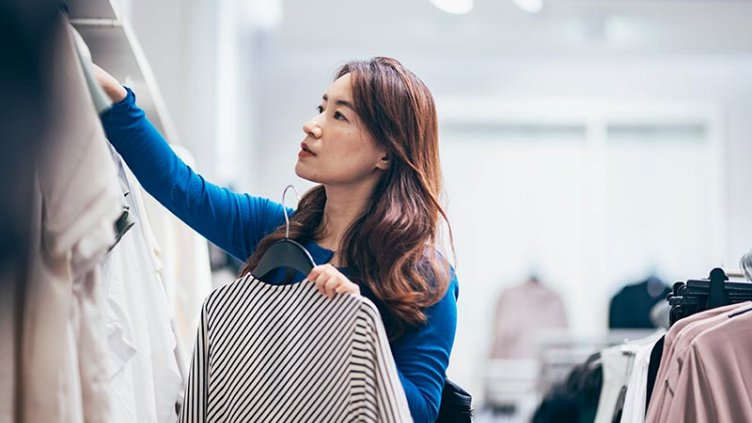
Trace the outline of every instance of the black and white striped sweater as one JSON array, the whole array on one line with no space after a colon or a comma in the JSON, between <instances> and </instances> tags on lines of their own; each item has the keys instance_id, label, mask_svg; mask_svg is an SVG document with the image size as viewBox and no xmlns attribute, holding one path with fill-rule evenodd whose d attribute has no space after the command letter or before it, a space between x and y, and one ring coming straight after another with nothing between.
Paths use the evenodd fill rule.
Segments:
<instances>
[{"instance_id":1,"label":"black and white striped sweater","mask_svg":"<svg viewBox=\"0 0 752 423\"><path fill-rule=\"evenodd\" d=\"M247 275L226 286L214 291L204 302L190 374L180 420L185 423L210 422L405 422L412 421L403 389L400 383L385 331L377 308L365 297L346 294L329 299L318 292L314 285L306 281L290 285L270 285Z\"/></svg>"}]
</instances>

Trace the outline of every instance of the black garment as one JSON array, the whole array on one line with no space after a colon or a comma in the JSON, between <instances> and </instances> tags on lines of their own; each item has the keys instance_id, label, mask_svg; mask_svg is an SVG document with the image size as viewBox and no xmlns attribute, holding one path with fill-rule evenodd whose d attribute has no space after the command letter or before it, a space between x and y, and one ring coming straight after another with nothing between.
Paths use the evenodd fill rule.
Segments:
<instances>
[{"instance_id":1,"label":"black garment","mask_svg":"<svg viewBox=\"0 0 752 423\"><path fill-rule=\"evenodd\" d=\"M599 352L589 357L586 362L573 368L566 380L553 386L546 395L533 416L532 423L590 423L594 421L597 410L603 383L603 372Z\"/></svg>"},{"instance_id":2,"label":"black garment","mask_svg":"<svg viewBox=\"0 0 752 423\"><path fill-rule=\"evenodd\" d=\"M659 369L664 347L665 335L657 341L652 350L650 355L648 373L646 396L646 412L647 412Z\"/></svg>"},{"instance_id":3,"label":"black garment","mask_svg":"<svg viewBox=\"0 0 752 423\"><path fill-rule=\"evenodd\" d=\"M652 278L636 284L626 286L611 299L609 311L609 328L656 328L650 318L650 314L654 305L660 301L663 301L671 290L663 282L656 278Z\"/></svg>"}]
</instances>

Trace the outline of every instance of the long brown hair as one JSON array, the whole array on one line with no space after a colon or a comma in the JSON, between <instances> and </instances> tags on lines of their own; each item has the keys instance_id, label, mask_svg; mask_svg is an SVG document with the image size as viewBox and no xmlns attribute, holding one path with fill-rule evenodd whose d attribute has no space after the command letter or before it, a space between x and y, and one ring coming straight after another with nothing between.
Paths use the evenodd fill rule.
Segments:
<instances>
[{"instance_id":1,"label":"long brown hair","mask_svg":"<svg viewBox=\"0 0 752 423\"><path fill-rule=\"evenodd\" d=\"M367 61L352 61L341 67L336 74L335 80L350 73L352 84L352 95L357 114L377 143L386 149L390 163L377 185L371 203L362 215L351 224L340 244L341 257L352 279L366 286L383 302L395 325L390 337L400 337L406 326L417 326L426 322L425 308L438 302L446 293L450 279L449 262L438 253L440 217L447 221L451 243L451 230L440 202L442 186L438 141L438 126L435 105L431 93L421 80L396 60L384 57L377 57ZM316 186L304 195L290 221L290 238L300 241L319 239L326 197L324 186ZM284 225L260 241L256 251L248 260L243 274L253 269L269 246L285 236Z\"/></svg>"}]
</instances>

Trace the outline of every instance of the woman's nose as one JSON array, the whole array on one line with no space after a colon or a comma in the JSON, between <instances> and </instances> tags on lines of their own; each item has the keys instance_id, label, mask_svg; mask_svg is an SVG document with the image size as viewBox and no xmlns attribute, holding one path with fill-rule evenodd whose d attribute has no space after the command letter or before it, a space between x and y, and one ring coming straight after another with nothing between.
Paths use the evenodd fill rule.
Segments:
<instances>
[{"instance_id":1,"label":"woman's nose","mask_svg":"<svg viewBox=\"0 0 752 423\"><path fill-rule=\"evenodd\" d=\"M318 123L315 119L311 119L303 125L304 132L308 134L314 138L321 138L322 130Z\"/></svg>"}]
</instances>

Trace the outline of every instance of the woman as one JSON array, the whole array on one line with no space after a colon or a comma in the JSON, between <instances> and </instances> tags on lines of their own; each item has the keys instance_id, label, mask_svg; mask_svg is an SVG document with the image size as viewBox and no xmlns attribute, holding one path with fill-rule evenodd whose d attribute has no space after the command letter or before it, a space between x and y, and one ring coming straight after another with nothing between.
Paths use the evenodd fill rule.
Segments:
<instances>
[{"instance_id":1,"label":"woman","mask_svg":"<svg viewBox=\"0 0 752 423\"><path fill-rule=\"evenodd\" d=\"M439 203L441 184L436 110L430 90L412 73L394 59L378 57L368 61L353 61L342 67L320 103L317 114L303 126L304 135L295 170L298 176L319 184L304 196L291 220L290 237L299 241L310 251L317 265L306 278L328 296L346 292L365 295L378 306L390 339L390 344L413 418L417 422L435 421L456 328L457 279L448 263L436 250L440 218L447 219ZM244 273L253 269L270 244L284 236L283 205L265 199L241 194L210 184L180 161L135 103L135 95L99 68L98 80L116 104L102 118L108 138L149 193L204 237L247 263ZM303 274L291 281L280 275L272 283L300 282Z\"/></svg>"}]
</instances>

